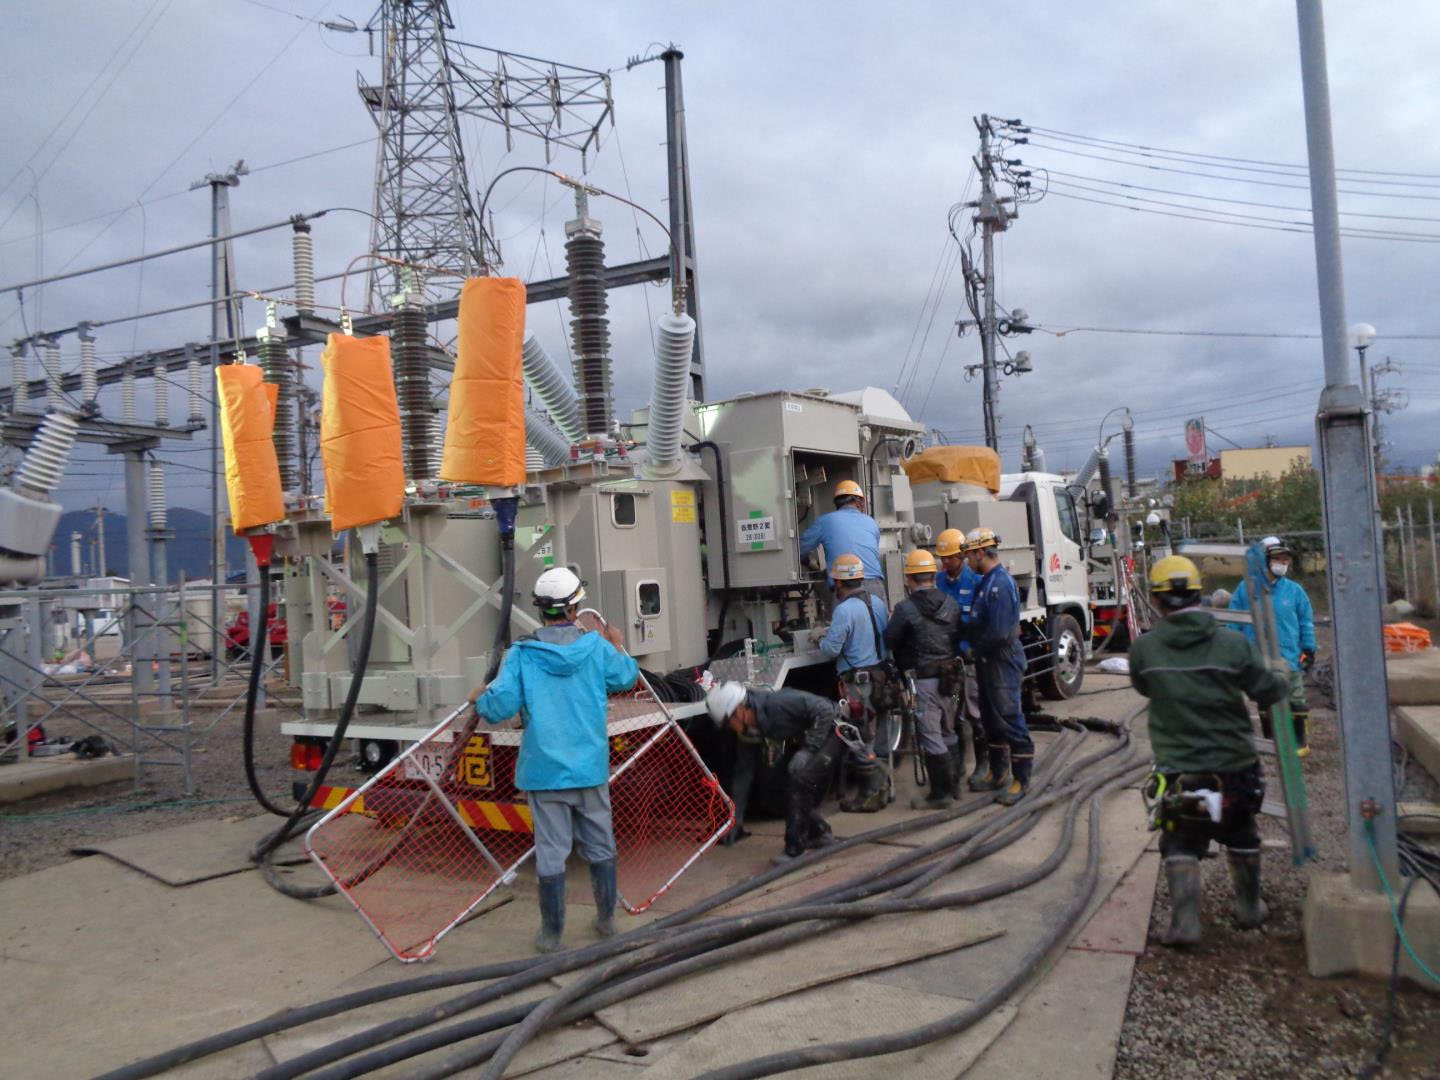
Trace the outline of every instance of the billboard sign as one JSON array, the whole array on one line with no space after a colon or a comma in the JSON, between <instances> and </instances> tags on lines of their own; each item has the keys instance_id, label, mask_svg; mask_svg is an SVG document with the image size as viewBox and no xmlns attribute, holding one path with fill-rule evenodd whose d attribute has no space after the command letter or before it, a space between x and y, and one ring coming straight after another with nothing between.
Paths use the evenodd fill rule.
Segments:
<instances>
[{"instance_id":1,"label":"billboard sign","mask_svg":"<svg viewBox=\"0 0 1440 1080\"><path fill-rule=\"evenodd\" d=\"M1190 464L1203 467L1208 459L1205 426L1203 418L1194 418L1186 421L1185 428L1185 438L1188 460Z\"/></svg>"}]
</instances>

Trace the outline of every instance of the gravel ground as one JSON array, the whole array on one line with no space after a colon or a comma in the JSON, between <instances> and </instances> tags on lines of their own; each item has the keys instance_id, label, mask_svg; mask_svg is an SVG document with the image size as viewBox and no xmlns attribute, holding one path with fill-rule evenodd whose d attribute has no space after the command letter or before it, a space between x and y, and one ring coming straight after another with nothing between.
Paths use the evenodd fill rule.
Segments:
<instances>
[{"instance_id":1,"label":"gravel ground","mask_svg":"<svg viewBox=\"0 0 1440 1080\"><path fill-rule=\"evenodd\" d=\"M1267 848L1262 890L1271 914L1261 930L1239 931L1228 918L1232 895L1224 856L1203 861L1205 940L1192 951L1171 950L1157 944L1171 913L1162 874L1152 915L1150 942L1136 966L1114 1074L1117 1080L1150 1080L1158 1076L1180 1080L1246 1080L1263 1077L1323 1078L1361 1076L1440 1078L1440 996L1405 984L1398 994L1395 1036L1381 1071L1368 1075L1387 1014L1387 986L1384 982L1347 978L1315 979L1307 973L1300 919L1308 874L1291 866L1284 823L1262 817L1262 835L1287 847ZM1322 870L1345 870L1348 860L1336 718L1320 691L1311 688L1313 752L1304 764L1312 828ZM1437 800L1437 784L1411 763L1402 798ZM1321 655L1328 654L1328 629L1321 629ZM1266 784L1273 789L1279 782L1271 769Z\"/></svg>"},{"instance_id":2,"label":"gravel ground","mask_svg":"<svg viewBox=\"0 0 1440 1080\"><path fill-rule=\"evenodd\" d=\"M75 859L69 850L77 844L109 840L202 820L252 816L261 812L252 799L244 775L241 742L243 711L239 706L206 733L196 735L192 756L193 793L186 797L178 768L149 767L139 787L128 781L93 788L62 791L0 807L0 881ZM279 733L280 714L289 712L277 706L277 711L258 720L255 755L261 785L281 806L292 803L289 759L290 737ZM79 738L94 733L78 721L58 716L46 722L46 736ZM219 709L192 711L197 732L211 723ZM352 776L345 762L338 761L332 774L339 783ZM108 720L105 726L118 736L116 721ZM234 683L234 692L243 694L243 684Z\"/></svg>"}]
</instances>

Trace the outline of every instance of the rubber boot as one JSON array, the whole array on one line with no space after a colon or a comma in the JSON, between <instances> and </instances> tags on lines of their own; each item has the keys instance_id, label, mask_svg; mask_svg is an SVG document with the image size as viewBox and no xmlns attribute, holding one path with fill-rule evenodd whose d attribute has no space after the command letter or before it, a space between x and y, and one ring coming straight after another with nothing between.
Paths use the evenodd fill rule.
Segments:
<instances>
[{"instance_id":1,"label":"rubber boot","mask_svg":"<svg viewBox=\"0 0 1440 1080\"><path fill-rule=\"evenodd\" d=\"M860 788L855 797L841 801L840 809L845 812L854 813L874 813L884 809L887 803L887 785L886 776L881 768L875 766L861 770L859 778Z\"/></svg>"},{"instance_id":2,"label":"rubber boot","mask_svg":"<svg viewBox=\"0 0 1440 1080\"><path fill-rule=\"evenodd\" d=\"M1171 899L1171 924L1160 940L1167 946L1187 946L1199 943L1202 935L1199 913L1201 886L1199 861L1194 855L1172 855L1164 858L1164 868Z\"/></svg>"},{"instance_id":3,"label":"rubber boot","mask_svg":"<svg viewBox=\"0 0 1440 1080\"><path fill-rule=\"evenodd\" d=\"M784 839L784 854L790 858L797 857L804 852L806 840L811 830L810 814L806 799L798 789L797 785L792 778L787 792L786 811L786 823Z\"/></svg>"},{"instance_id":4,"label":"rubber boot","mask_svg":"<svg viewBox=\"0 0 1440 1080\"><path fill-rule=\"evenodd\" d=\"M951 797L958 801L962 794L962 783L965 777L965 762L964 743L963 739L957 738L955 745L951 748L948 755L950 760L949 774L951 782Z\"/></svg>"},{"instance_id":5,"label":"rubber boot","mask_svg":"<svg viewBox=\"0 0 1440 1080\"><path fill-rule=\"evenodd\" d=\"M941 810L951 808L954 804L953 758L947 753L942 755L929 754L925 755L926 768L930 783L930 789L927 795L913 797L909 806L913 809Z\"/></svg>"},{"instance_id":6,"label":"rubber boot","mask_svg":"<svg viewBox=\"0 0 1440 1080\"><path fill-rule=\"evenodd\" d=\"M989 747L986 765L987 772L980 772L978 766L976 773L970 777L968 784L969 790L979 792L1000 790L1006 786L1008 767L1008 746L1002 744L998 747L993 745Z\"/></svg>"},{"instance_id":7,"label":"rubber boot","mask_svg":"<svg viewBox=\"0 0 1440 1080\"><path fill-rule=\"evenodd\" d=\"M1261 853L1259 849L1232 849L1227 849L1229 868L1234 894L1233 912L1236 923L1243 929L1253 929L1259 927L1268 916L1268 909L1260 894L1260 879Z\"/></svg>"},{"instance_id":8,"label":"rubber boot","mask_svg":"<svg viewBox=\"0 0 1440 1080\"><path fill-rule=\"evenodd\" d=\"M601 938L613 937L616 933L614 914L617 896L616 863L614 858L588 864L589 868L593 895L596 907L595 930Z\"/></svg>"},{"instance_id":9,"label":"rubber boot","mask_svg":"<svg viewBox=\"0 0 1440 1080\"><path fill-rule=\"evenodd\" d=\"M539 901L542 923L534 942L536 951L540 953L552 953L560 950L565 918L566 891L566 876L562 874L538 877Z\"/></svg>"},{"instance_id":10,"label":"rubber boot","mask_svg":"<svg viewBox=\"0 0 1440 1080\"><path fill-rule=\"evenodd\" d=\"M1311 747L1308 742L1308 727L1309 711L1297 711L1292 713L1297 751L1297 756L1303 758L1309 756Z\"/></svg>"},{"instance_id":11,"label":"rubber boot","mask_svg":"<svg viewBox=\"0 0 1440 1080\"><path fill-rule=\"evenodd\" d=\"M1012 780L1009 786L999 797L997 801L1003 805L1011 806L1022 800L1028 792L1033 760L1033 754L1012 754L1011 761Z\"/></svg>"}]
</instances>

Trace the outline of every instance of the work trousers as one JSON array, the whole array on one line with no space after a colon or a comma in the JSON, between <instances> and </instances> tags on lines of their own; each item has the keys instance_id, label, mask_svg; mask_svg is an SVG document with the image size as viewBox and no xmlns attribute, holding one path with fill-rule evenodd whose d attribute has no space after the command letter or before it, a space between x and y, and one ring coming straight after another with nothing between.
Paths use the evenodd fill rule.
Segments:
<instances>
[{"instance_id":1,"label":"work trousers","mask_svg":"<svg viewBox=\"0 0 1440 1080\"><path fill-rule=\"evenodd\" d=\"M1023 659L1017 661L1013 650L996 655L977 657L976 664L981 719L990 747L994 749L1009 748L1012 756L1033 757L1034 747L1021 707L1021 691L1024 669Z\"/></svg>"},{"instance_id":2,"label":"work trousers","mask_svg":"<svg viewBox=\"0 0 1440 1080\"><path fill-rule=\"evenodd\" d=\"M616 850L613 832L610 796L608 783L586 788L534 791L528 793L535 840L537 873L542 877L564 874L566 860L573 846L577 846L582 859L591 864L615 858Z\"/></svg>"},{"instance_id":3,"label":"work trousers","mask_svg":"<svg viewBox=\"0 0 1440 1080\"><path fill-rule=\"evenodd\" d=\"M1261 845L1256 819L1264 799L1264 782L1262 769L1258 761L1247 769L1224 773L1176 773L1164 770L1168 791L1207 789L1220 791L1222 795L1221 820L1216 824L1206 813L1163 815L1160 848L1162 856L1185 854L1201 858L1207 854L1212 839L1225 847L1243 850L1258 850Z\"/></svg>"},{"instance_id":4,"label":"work trousers","mask_svg":"<svg viewBox=\"0 0 1440 1080\"><path fill-rule=\"evenodd\" d=\"M846 752L846 747L833 731L827 733L817 750L803 747L791 758L787 770L787 805L785 836L785 849L793 854L802 850L814 841L830 833L830 828L817 808L838 763Z\"/></svg>"},{"instance_id":5,"label":"work trousers","mask_svg":"<svg viewBox=\"0 0 1440 1080\"><path fill-rule=\"evenodd\" d=\"M916 692L915 725L915 736L919 751L924 754L940 756L950 753L956 742L948 701L944 700L940 692L940 680L936 678L915 678L914 683Z\"/></svg>"},{"instance_id":6,"label":"work trousers","mask_svg":"<svg viewBox=\"0 0 1440 1080\"><path fill-rule=\"evenodd\" d=\"M980 708L980 694L978 676L973 661L966 659L963 663L963 690L957 705L959 712L954 725L957 736L962 734L962 720L970 728L977 767L982 759L983 751L988 739Z\"/></svg>"}]
</instances>

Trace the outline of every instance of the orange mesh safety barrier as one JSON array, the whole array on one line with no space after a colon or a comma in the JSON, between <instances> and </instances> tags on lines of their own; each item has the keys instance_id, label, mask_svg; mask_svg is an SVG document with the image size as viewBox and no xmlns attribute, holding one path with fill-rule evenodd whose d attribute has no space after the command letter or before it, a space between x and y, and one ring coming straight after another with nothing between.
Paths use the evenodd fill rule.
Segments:
<instances>
[{"instance_id":1,"label":"orange mesh safety barrier","mask_svg":"<svg viewBox=\"0 0 1440 1080\"><path fill-rule=\"evenodd\" d=\"M261 369L249 364L231 364L216 367L216 375L225 463L225 478L233 529L238 534L247 529L280 521L285 515L281 482L272 437L278 386L264 383Z\"/></svg>"},{"instance_id":2,"label":"orange mesh safety barrier","mask_svg":"<svg viewBox=\"0 0 1440 1080\"><path fill-rule=\"evenodd\" d=\"M521 368L527 295L523 282L515 278L483 277L466 280L459 299L456 366L450 384L447 428L440 477L448 481L497 486L517 486L525 483L525 392Z\"/></svg>"},{"instance_id":3,"label":"orange mesh safety barrier","mask_svg":"<svg viewBox=\"0 0 1440 1080\"><path fill-rule=\"evenodd\" d=\"M533 828L525 795L514 787L514 770L523 732L518 727L478 724L472 709L464 707L330 810L307 834L306 849L397 958L407 962L432 956L438 940L500 884L509 882L533 852ZM617 875L622 902L632 913L644 910L731 826L733 805L643 679L637 690L610 697L608 722L612 804L618 856Z\"/></svg>"},{"instance_id":4,"label":"orange mesh safety barrier","mask_svg":"<svg viewBox=\"0 0 1440 1080\"><path fill-rule=\"evenodd\" d=\"M1399 653L1420 651L1431 647L1432 642L1430 631L1410 623L1385 624L1383 631L1384 643L1386 651Z\"/></svg>"}]
</instances>

